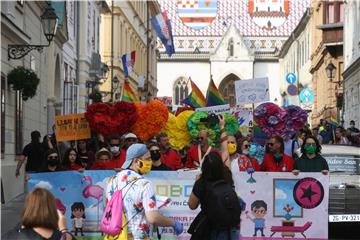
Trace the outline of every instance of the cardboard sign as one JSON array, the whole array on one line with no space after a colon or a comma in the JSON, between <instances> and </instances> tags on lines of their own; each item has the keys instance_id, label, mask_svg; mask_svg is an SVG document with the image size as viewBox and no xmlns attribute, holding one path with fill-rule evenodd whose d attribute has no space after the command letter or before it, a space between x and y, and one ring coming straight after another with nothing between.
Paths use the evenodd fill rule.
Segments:
<instances>
[{"instance_id":1,"label":"cardboard sign","mask_svg":"<svg viewBox=\"0 0 360 240\"><path fill-rule=\"evenodd\" d=\"M208 107L198 108L195 109L195 111L199 111L203 112L219 114L227 112L230 112L230 105L228 104L224 104L226 105L220 105Z\"/></svg>"},{"instance_id":2,"label":"cardboard sign","mask_svg":"<svg viewBox=\"0 0 360 240\"><path fill-rule=\"evenodd\" d=\"M235 108L231 108L230 111L238 120L240 130L243 135L247 135L249 132L249 128L252 128L253 126L253 112L252 108L247 108L237 107L233 107Z\"/></svg>"},{"instance_id":3,"label":"cardboard sign","mask_svg":"<svg viewBox=\"0 0 360 240\"><path fill-rule=\"evenodd\" d=\"M55 132L57 141L61 142L62 141L68 141L75 140L88 139L91 137L91 133L90 128L83 112L80 114L75 114L63 115L55 116Z\"/></svg>"},{"instance_id":4,"label":"cardboard sign","mask_svg":"<svg viewBox=\"0 0 360 240\"><path fill-rule=\"evenodd\" d=\"M269 101L270 100L269 93L269 83L268 78L254 78L256 79L241 80L235 81L235 87L236 103L237 105L248 104L263 102Z\"/></svg>"}]
</instances>

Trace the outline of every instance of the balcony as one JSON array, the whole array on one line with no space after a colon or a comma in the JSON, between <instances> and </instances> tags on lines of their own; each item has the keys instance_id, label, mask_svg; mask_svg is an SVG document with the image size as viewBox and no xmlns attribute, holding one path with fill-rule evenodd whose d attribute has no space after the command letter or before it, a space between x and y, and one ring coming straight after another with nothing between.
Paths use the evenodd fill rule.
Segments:
<instances>
[{"instance_id":1,"label":"balcony","mask_svg":"<svg viewBox=\"0 0 360 240\"><path fill-rule=\"evenodd\" d=\"M343 43L343 22L339 22L337 23L325 24L318 26L317 27L317 28L322 30L322 35L323 43L326 45L342 45Z\"/></svg>"}]
</instances>

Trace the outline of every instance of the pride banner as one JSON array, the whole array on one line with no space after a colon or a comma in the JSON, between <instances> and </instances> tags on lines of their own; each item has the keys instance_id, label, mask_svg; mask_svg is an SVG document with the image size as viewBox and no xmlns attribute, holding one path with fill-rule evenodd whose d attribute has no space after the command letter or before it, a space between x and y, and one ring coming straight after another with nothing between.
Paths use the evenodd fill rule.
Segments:
<instances>
[{"instance_id":1,"label":"pride banner","mask_svg":"<svg viewBox=\"0 0 360 240\"><path fill-rule=\"evenodd\" d=\"M281 239L288 237L295 239L328 239L328 177L319 173L300 173L297 177L290 173L270 173L260 172L250 173L242 172L234 175L236 191L246 204L246 208L241 217L241 239ZM29 189L40 187L50 190L57 199L57 206L66 216L69 229L73 229L72 222L72 208L83 206L85 216L82 223L84 238L78 235L78 239L103 239L98 224L104 208L104 194L107 178L114 175L115 171L86 171L82 173L73 171L66 172L44 173L31 174L28 184ZM161 238L166 240L175 239L189 240L190 236L186 231L199 211L191 211L188 206L188 199L191 193L195 178L199 171L171 171L173 172L162 171L152 172L144 177L151 179L158 197L157 201L158 207L163 199L171 199L170 204L160 210L163 214L183 223L184 227L184 233L176 238L171 228L158 227ZM156 231L154 230L152 239L157 239Z\"/></svg>"}]
</instances>

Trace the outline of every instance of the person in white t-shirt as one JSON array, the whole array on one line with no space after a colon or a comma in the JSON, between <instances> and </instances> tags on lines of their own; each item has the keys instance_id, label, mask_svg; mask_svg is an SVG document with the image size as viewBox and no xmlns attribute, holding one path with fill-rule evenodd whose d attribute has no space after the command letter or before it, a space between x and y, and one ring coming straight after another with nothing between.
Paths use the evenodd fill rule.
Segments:
<instances>
[{"instance_id":1,"label":"person in white t-shirt","mask_svg":"<svg viewBox=\"0 0 360 240\"><path fill-rule=\"evenodd\" d=\"M110 178L107 184L106 199L109 201L116 190L122 189L123 195L123 209L127 220L128 234L128 239L139 240L150 240L150 224L167 227L172 227L176 235L180 235L183 231L183 224L172 219L161 215L157 208L155 192L152 182L149 180L144 178L143 176L151 171L152 163L150 152L144 144L135 143L128 148L126 154L126 160L123 165L121 171L117 173L114 177Z\"/></svg>"}]
</instances>

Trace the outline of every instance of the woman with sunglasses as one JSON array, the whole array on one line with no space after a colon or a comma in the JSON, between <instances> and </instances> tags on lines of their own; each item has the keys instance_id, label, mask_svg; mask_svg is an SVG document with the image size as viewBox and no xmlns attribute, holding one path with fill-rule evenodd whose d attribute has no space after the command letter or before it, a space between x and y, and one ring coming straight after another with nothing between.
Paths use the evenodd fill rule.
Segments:
<instances>
[{"instance_id":1,"label":"woman with sunglasses","mask_svg":"<svg viewBox=\"0 0 360 240\"><path fill-rule=\"evenodd\" d=\"M302 156L295 161L293 173L296 175L298 175L300 171L303 172L321 172L326 175L328 174L329 168L326 160L320 155L321 149L319 142L316 137L312 136L309 136L305 138L304 143L301 148Z\"/></svg>"},{"instance_id":2,"label":"woman with sunglasses","mask_svg":"<svg viewBox=\"0 0 360 240\"><path fill-rule=\"evenodd\" d=\"M253 169L256 171L260 170L259 164L257 160L255 158L251 158L249 154L250 154L250 147L249 143L247 139L245 139L241 140L237 145L236 138L233 136L228 136L228 149L230 156L230 162L228 161L225 163L231 170L233 174L234 174L239 171L245 171L249 169ZM239 148L239 150L237 146L241 146Z\"/></svg>"},{"instance_id":3,"label":"woman with sunglasses","mask_svg":"<svg viewBox=\"0 0 360 240\"><path fill-rule=\"evenodd\" d=\"M46 152L45 165L42 170L42 172L51 172L62 171L63 169L61 168L60 161L58 156L58 152L54 149L50 149Z\"/></svg>"}]
</instances>

